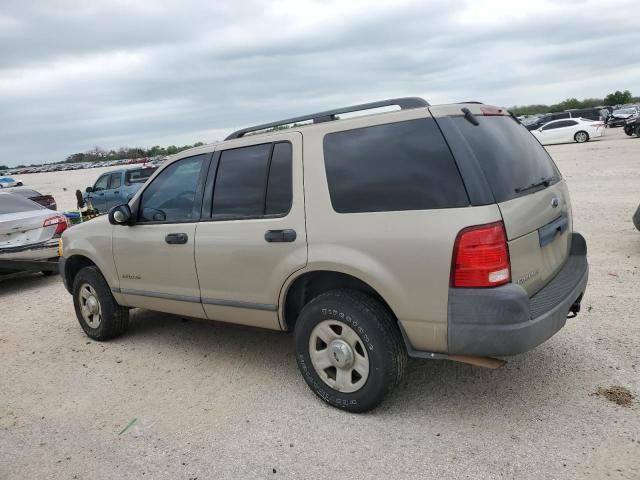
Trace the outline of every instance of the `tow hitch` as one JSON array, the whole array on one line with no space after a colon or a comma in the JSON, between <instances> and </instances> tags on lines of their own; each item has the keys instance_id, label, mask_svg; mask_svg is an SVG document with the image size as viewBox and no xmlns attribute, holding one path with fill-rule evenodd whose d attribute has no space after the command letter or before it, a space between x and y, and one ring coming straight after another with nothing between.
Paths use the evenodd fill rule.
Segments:
<instances>
[{"instance_id":1,"label":"tow hitch","mask_svg":"<svg viewBox=\"0 0 640 480\"><path fill-rule=\"evenodd\" d=\"M567 315L567 319L575 318L580 311L581 309L581 303L582 295L580 295L570 308L568 313Z\"/></svg>"}]
</instances>

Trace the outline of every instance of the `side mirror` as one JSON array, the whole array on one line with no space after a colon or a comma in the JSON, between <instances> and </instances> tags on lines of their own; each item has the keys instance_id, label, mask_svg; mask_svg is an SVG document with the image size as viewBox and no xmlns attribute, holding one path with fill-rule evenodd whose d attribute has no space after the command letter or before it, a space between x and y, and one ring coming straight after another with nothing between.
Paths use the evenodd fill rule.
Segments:
<instances>
[{"instance_id":1,"label":"side mirror","mask_svg":"<svg viewBox=\"0 0 640 480\"><path fill-rule=\"evenodd\" d=\"M109 210L108 216L109 222L113 225L127 225L131 223L132 217L132 213L130 208L128 204L122 204L114 207Z\"/></svg>"},{"instance_id":2,"label":"side mirror","mask_svg":"<svg viewBox=\"0 0 640 480\"><path fill-rule=\"evenodd\" d=\"M89 193L93 192L93 188L89 186L89 187L86 188L86 192Z\"/></svg>"}]
</instances>

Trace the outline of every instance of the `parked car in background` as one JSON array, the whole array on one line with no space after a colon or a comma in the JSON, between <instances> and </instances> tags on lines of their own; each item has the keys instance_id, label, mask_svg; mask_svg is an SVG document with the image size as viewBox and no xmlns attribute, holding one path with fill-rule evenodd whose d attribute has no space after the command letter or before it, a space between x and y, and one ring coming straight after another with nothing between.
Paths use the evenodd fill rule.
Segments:
<instances>
[{"instance_id":1,"label":"parked car in background","mask_svg":"<svg viewBox=\"0 0 640 480\"><path fill-rule=\"evenodd\" d=\"M600 108L586 108L582 109L575 109L567 110L566 112L570 113L570 118L580 118L587 119L604 122L608 117L608 111Z\"/></svg>"},{"instance_id":2,"label":"parked car in background","mask_svg":"<svg viewBox=\"0 0 640 480\"><path fill-rule=\"evenodd\" d=\"M638 116L640 116L640 108L636 107L628 107L617 110L614 110L608 120L607 125L610 127L621 127L625 126L627 119Z\"/></svg>"},{"instance_id":3,"label":"parked car in background","mask_svg":"<svg viewBox=\"0 0 640 480\"><path fill-rule=\"evenodd\" d=\"M599 107L597 108L574 109L561 112L556 112L539 116L537 118L527 119L523 123L528 130L535 130L552 121L573 118L580 118L603 122L606 122L609 115L608 110Z\"/></svg>"},{"instance_id":4,"label":"parked car in background","mask_svg":"<svg viewBox=\"0 0 640 480\"><path fill-rule=\"evenodd\" d=\"M603 122L599 122L577 118L556 120L544 125L540 128L531 132L539 140L542 145L546 145L558 143L569 143L573 142L582 143L589 141L590 139L604 136L605 128Z\"/></svg>"},{"instance_id":5,"label":"parked car in background","mask_svg":"<svg viewBox=\"0 0 640 480\"><path fill-rule=\"evenodd\" d=\"M59 238L68 226L67 220L64 215L52 211L20 195L0 191L0 274L6 274L21 271L40 271L47 275L58 273L59 245Z\"/></svg>"},{"instance_id":6,"label":"parked car in background","mask_svg":"<svg viewBox=\"0 0 640 480\"><path fill-rule=\"evenodd\" d=\"M21 187L6 188L4 191L10 193L27 198L51 210L57 210L57 203L52 195L44 195L37 191L29 188Z\"/></svg>"},{"instance_id":7,"label":"parked car in background","mask_svg":"<svg viewBox=\"0 0 640 480\"><path fill-rule=\"evenodd\" d=\"M346 107L255 126L232 133L225 141L181 152L171 158L129 203L116 206L108 215L76 226L64 234L61 273L82 329L90 337L103 342L126 331L131 307L278 330L294 330L295 356L303 378L315 394L330 405L356 413L372 409L402 380L408 356L496 364L496 359L477 358L524 353L552 337L579 311L589 274L585 238L574 232L568 185L543 146L504 108L474 103L431 106L421 98L403 98ZM366 115L369 110L396 105L400 110ZM277 126L313 122L304 126L277 130ZM344 119L339 116L356 112L362 115Z\"/></svg>"},{"instance_id":8,"label":"parked car in background","mask_svg":"<svg viewBox=\"0 0 640 480\"><path fill-rule=\"evenodd\" d=\"M157 169L157 167L145 166L110 171L100 176L93 186L87 187L83 195L81 195L83 202L99 212L106 212L111 208L116 205L128 202L142 186L146 181ZM78 204L79 209L85 206Z\"/></svg>"},{"instance_id":9,"label":"parked car in background","mask_svg":"<svg viewBox=\"0 0 640 480\"><path fill-rule=\"evenodd\" d=\"M0 177L0 189L8 188L11 187L22 186L23 184L21 181L14 178L8 177Z\"/></svg>"}]
</instances>

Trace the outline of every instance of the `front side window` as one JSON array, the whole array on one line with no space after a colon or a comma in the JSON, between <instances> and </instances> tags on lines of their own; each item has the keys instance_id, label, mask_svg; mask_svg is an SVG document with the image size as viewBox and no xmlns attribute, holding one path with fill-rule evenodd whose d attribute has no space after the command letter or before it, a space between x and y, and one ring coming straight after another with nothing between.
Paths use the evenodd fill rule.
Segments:
<instances>
[{"instance_id":1,"label":"front side window","mask_svg":"<svg viewBox=\"0 0 640 480\"><path fill-rule=\"evenodd\" d=\"M203 154L176 161L164 169L145 190L142 195L139 212L139 222L186 222L195 220L197 216L194 210L197 189L202 168L207 155Z\"/></svg>"},{"instance_id":2,"label":"front side window","mask_svg":"<svg viewBox=\"0 0 640 480\"><path fill-rule=\"evenodd\" d=\"M106 175L101 176L95 184L93 190L94 191L96 192L105 190L108 188L109 176L108 174Z\"/></svg>"},{"instance_id":3,"label":"front side window","mask_svg":"<svg viewBox=\"0 0 640 480\"><path fill-rule=\"evenodd\" d=\"M111 175L110 185L109 188L112 189L119 188L121 185L121 173L119 172Z\"/></svg>"},{"instance_id":4,"label":"front side window","mask_svg":"<svg viewBox=\"0 0 640 480\"><path fill-rule=\"evenodd\" d=\"M324 159L331 202L335 212L344 213L418 210L463 207L469 205L468 197L453 157L438 127L433 119L424 118L327 134L324 139Z\"/></svg>"},{"instance_id":5,"label":"front side window","mask_svg":"<svg viewBox=\"0 0 640 480\"><path fill-rule=\"evenodd\" d=\"M281 142L273 144L269 143L238 148L221 152L213 194L212 217L219 219L257 217L268 215L282 215L289 211L292 201L292 145L288 142Z\"/></svg>"}]
</instances>

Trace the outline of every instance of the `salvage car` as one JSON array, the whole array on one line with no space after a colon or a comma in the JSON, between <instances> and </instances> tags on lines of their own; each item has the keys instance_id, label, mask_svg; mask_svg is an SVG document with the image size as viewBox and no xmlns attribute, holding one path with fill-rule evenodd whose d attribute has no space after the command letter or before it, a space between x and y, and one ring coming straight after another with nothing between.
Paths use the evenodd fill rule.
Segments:
<instances>
[{"instance_id":1,"label":"salvage car","mask_svg":"<svg viewBox=\"0 0 640 480\"><path fill-rule=\"evenodd\" d=\"M0 176L0 189L4 189L5 188L21 186L23 185L22 181L10 177L6 177Z\"/></svg>"},{"instance_id":2,"label":"salvage car","mask_svg":"<svg viewBox=\"0 0 640 480\"><path fill-rule=\"evenodd\" d=\"M21 187L14 187L12 188L8 188L4 190L6 192L25 197L51 210L57 210L57 204L53 196L48 194L43 194L35 190L29 188Z\"/></svg>"},{"instance_id":3,"label":"salvage car","mask_svg":"<svg viewBox=\"0 0 640 480\"><path fill-rule=\"evenodd\" d=\"M61 235L67 228L67 218L63 215L52 211L24 197L6 192L0 192L0 274L7 274L22 271L39 271L46 275L50 275L58 272L59 244Z\"/></svg>"},{"instance_id":4,"label":"salvage car","mask_svg":"<svg viewBox=\"0 0 640 480\"><path fill-rule=\"evenodd\" d=\"M546 145L560 143L569 143L573 142L582 143L589 141L590 139L602 137L605 133L605 127L603 122L599 122L577 118L557 120L548 123L536 130L530 132L539 140L542 145Z\"/></svg>"},{"instance_id":5,"label":"salvage car","mask_svg":"<svg viewBox=\"0 0 640 480\"><path fill-rule=\"evenodd\" d=\"M86 204L91 208L102 213L106 212L114 206L129 201L142 186L146 181L157 169L157 167L146 166L140 167L114 170L101 175L93 186L87 187L84 193L76 194L78 198L78 208L83 208Z\"/></svg>"},{"instance_id":6,"label":"salvage car","mask_svg":"<svg viewBox=\"0 0 640 480\"><path fill-rule=\"evenodd\" d=\"M104 341L126 332L130 308L142 308L185 316L293 332L295 355L301 374L313 393L330 405L353 412L372 410L403 378L408 357L454 360L483 365L501 363L492 357L524 353L551 338L579 311L588 279L586 239L574 231L568 185L545 149L507 109L476 103L432 105L420 98L400 98L346 107L254 126L231 133L225 141L177 153L156 172L130 202L114 207L108 214L64 232L61 273L81 327L89 338ZM396 111L372 114L372 110L395 105Z\"/></svg>"}]
</instances>

